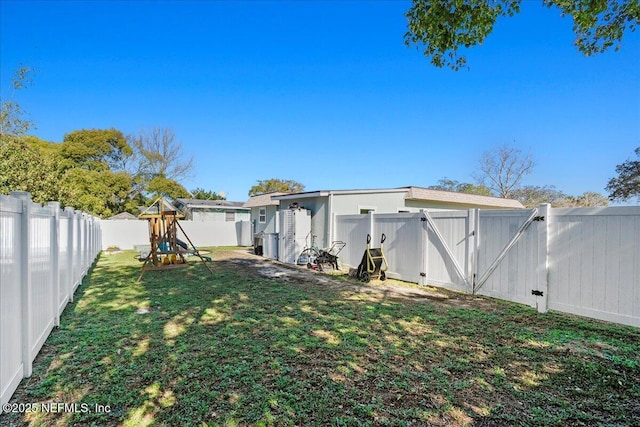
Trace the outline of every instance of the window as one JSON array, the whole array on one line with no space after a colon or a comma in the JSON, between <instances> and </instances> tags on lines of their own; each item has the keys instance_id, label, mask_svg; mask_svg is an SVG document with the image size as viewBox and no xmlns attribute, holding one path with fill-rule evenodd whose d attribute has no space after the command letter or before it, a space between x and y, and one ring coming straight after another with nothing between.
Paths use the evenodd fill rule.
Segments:
<instances>
[{"instance_id":1,"label":"window","mask_svg":"<svg viewBox=\"0 0 640 427\"><path fill-rule=\"evenodd\" d=\"M225 221L228 222L235 222L235 218L236 214L234 211L225 211Z\"/></svg>"},{"instance_id":2,"label":"window","mask_svg":"<svg viewBox=\"0 0 640 427\"><path fill-rule=\"evenodd\" d=\"M266 223L266 208L259 208L259 223Z\"/></svg>"}]
</instances>

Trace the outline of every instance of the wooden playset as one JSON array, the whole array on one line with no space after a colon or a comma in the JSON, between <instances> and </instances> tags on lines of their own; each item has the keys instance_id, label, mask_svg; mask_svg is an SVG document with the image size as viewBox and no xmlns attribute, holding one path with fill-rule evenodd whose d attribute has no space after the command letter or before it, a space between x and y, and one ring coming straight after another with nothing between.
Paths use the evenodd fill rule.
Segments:
<instances>
[{"instance_id":1,"label":"wooden playset","mask_svg":"<svg viewBox=\"0 0 640 427\"><path fill-rule=\"evenodd\" d=\"M150 251L144 260L141 274L138 279L139 282L147 270L164 270L188 266L186 256L197 256L209 271L214 274L210 266L211 258L203 256L191 241L179 223L178 218L185 218L171 204L161 197L142 213L139 218L148 220L149 228ZM178 229L182 233L188 244L178 238Z\"/></svg>"}]
</instances>

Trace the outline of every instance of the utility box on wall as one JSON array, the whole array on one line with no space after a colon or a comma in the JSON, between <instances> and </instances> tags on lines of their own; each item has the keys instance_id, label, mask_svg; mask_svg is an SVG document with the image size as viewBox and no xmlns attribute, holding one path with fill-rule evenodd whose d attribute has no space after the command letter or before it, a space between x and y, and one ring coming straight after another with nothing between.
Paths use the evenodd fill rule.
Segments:
<instances>
[{"instance_id":1,"label":"utility box on wall","mask_svg":"<svg viewBox=\"0 0 640 427\"><path fill-rule=\"evenodd\" d=\"M305 247L306 243L311 244L311 240L310 236L311 230L311 212L305 209L289 209L280 211L279 226L279 232L278 257L280 262L295 264L298 257Z\"/></svg>"}]
</instances>

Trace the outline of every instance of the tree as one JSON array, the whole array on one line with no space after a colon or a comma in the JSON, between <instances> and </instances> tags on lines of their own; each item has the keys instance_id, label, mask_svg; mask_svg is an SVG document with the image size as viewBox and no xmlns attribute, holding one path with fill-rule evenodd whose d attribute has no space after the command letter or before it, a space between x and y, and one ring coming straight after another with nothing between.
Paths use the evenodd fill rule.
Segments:
<instances>
[{"instance_id":1,"label":"tree","mask_svg":"<svg viewBox=\"0 0 640 427\"><path fill-rule=\"evenodd\" d=\"M438 67L447 66L457 71L466 65L466 57L458 52L462 48L469 48L481 44L490 33L499 17L511 17L520 12L521 0L412 0L412 7L407 11L408 29L404 37L406 46L415 45L422 48L425 56L431 58L432 64ZM571 16L573 20L573 28L576 38L574 43L579 51L586 56L604 52L613 46L618 50L625 32L634 31L640 16L640 5L637 0L608 1L604 0L542 0L543 5L550 8L555 7L560 9L562 16Z\"/></svg>"},{"instance_id":2,"label":"tree","mask_svg":"<svg viewBox=\"0 0 640 427\"><path fill-rule=\"evenodd\" d=\"M586 192L578 196L571 196L559 190L553 185L547 185L543 186L525 186L515 189L512 193L512 197L520 201L525 207L530 208L536 207L542 204L549 203L553 207L591 207L608 206L608 200L602 195L595 192Z\"/></svg>"},{"instance_id":3,"label":"tree","mask_svg":"<svg viewBox=\"0 0 640 427\"><path fill-rule=\"evenodd\" d=\"M71 168L66 171L60 181L60 202L67 206L72 206L77 209L85 211L104 218L131 209L131 176L125 171L114 172L110 170L89 170L81 168Z\"/></svg>"},{"instance_id":4,"label":"tree","mask_svg":"<svg viewBox=\"0 0 640 427\"><path fill-rule=\"evenodd\" d=\"M258 184L251 187L248 193L249 196L258 195L273 192L300 192L304 191L304 185L298 182L291 180L285 180L273 178L266 180L257 180Z\"/></svg>"},{"instance_id":5,"label":"tree","mask_svg":"<svg viewBox=\"0 0 640 427\"><path fill-rule=\"evenodd\" d=\"M476 185L469 183L461 183L455 180L452 180L445 177L445 178L439 180L437 185L427 187L430 189L442 191L447 191L488 196L492 195L490 189L482 185Z\"/></svg>"},{"instance_id":6,"label":"tree","mask_svg":"<svg viewBox=\"0 0 640 427\"><path fill-rule=\"evenodd\" d=\"M60 148L60 155L62 159L60 167L64 170L77 167L89 170L103 171L110 170L123 170L127 159L134 153L122 132L113 128L109 129L86 129L73 131L65 135Z\"/></svg>"},{"instance_id":7,"label":"tree","mask_svg":"<svg viewBox=\"0 0 640 427\"><path fill-rule=\"evenodd\" d=\"M634 151L638 160L627 159L628 160L616 166L616 171L618 176L610 179L605 189L609 192L609 200L614 201L627 201L635 196L640 203L640 147L637 147Z\"/></svg>"},{"instance_id":8,"label":"tree","mask_svg":"<svg viewBox=\"0 0 640 427\"><path fill-rule=\"evenodd\" d=\"M141 132L136 136L129 136L128 140L134 149L134 154L127 165L127 170L136 178L135 183L136 191L156 199L160 195L165 195L174 198L190 196L189 192L181 185L179 181L190 176L194 167L194 161L193 156L186 157L183 151L182 144L176 139L176 135L170 128L155 128L147 132Z\"/></svg>"},{"instance_id":9,"label":"tree","mask_svg":"<svg viewBox=\"0 0 640 427\"><path fill-rule=\"evenodd\" d=\"M484 152L479 162L479 170L474 175L479 184L487 187L491 190L493 194L499 197L509 198L513 197L513 192L519 185L523 177L530 173L535 165L530 154L524 155L520 149L510 147L505 145L493 150Z\"/></svg>"},{"instance_id":10,"label":"tree","mask_svg":"<svg viewBox=\"0 0 640 427\"><path fill-rule=\"evenodd\" d=\"M204 200L226 200L226 198L223 194L219 194L213 191L205 190L201 188L196 188L191 191L191 197L195 199Z\"/></svg>"},{"instance_id":11,"label":"tree","mask_svg":"<svg viewBox=\"0 0 640 427\"><path fill-rule=\"evenodd\" d=\"M33 200L38 203L59 200L58 181L54 158L52 154L39 149L24 138L0 135L0 194L8 194L12 191L20 190L30 192Z\"/></svg>"},{"instance_id":12,"label":"tree","mask_svg":"<svg viewBox=\"0 0 640 427\"><path fill-rule=\"evenodd\" d=\"M137 136L130 136L129 141L136 151L138 171L137 172L143 175L149 180L156 176L162 176L166 179L179 181L190 176L194 168L194 160L193 156L186 157L181 143L177 141L175 133L171 129L165 128L155 128L148 132L142 132Z\"/></svg>"},{"instance_id":13,"label":"tree","mask_svg":"<svg viewBox=\"0 0 640 427\"><path fill-rule=\"evenodd\" d=\"M598 193L594 192L586 192L576 197L571 197L568 199L572 202L571 206L582 207L605 207L609 205L608 199L604 196Z\"/></svg>"},{"instance_id":14,"label":"tree","mask_svg":"<svg viewBox=\"0 0 640 427\"><path fill-rule=\"evenodd\" d=\"M186 198L190 197L190 194L183 186L173 179L169 179L161 175L157 175L148 182L146 190L147 192L154 200L161 196L167 196L172 199L181 198Z\"/></svg>"},{"instance_id":15,"label":"tree","mask_svg":"<svg viewBox=\"0 0 640 427\"><path fill-rule=\"evenodd\" d=\"M32 76L35 70L28 66L21 66L14 72L10 92L11 95L7 98L3 97L0 103L0 136L21 136L25 134L33 127L33 122L25 118L26 113L14 99L16 91L28 87L32 82Z\"/></svg>"},{"instance_id":16,"label":"tree","mask_svg":"<svg viewBox=\"0 0 640 427\"><path fill-rule=\"evenodd\" d=\"M543 185L545 186L525 186L514 189L511 194L511 197L521 202L524 206L529 208L536 207L544 203L548 203L555 207L563 205L569 196L556 188L555 186Z\"/></svg>"}]
</instances>

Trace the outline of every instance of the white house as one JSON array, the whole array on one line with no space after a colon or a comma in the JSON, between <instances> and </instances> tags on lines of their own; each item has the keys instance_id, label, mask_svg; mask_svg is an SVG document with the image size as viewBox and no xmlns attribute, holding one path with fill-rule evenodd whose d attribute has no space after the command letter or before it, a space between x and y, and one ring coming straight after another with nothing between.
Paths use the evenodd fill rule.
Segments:
<instances>
[{"instance_id":1,"label":"white house","mask_svg":"<svg viewBox=\"0 0 640 427\"><path fill-rule=\"evenodd\" d=\"M437 210L450 210L476 208L487 209L516 209L525 207L518 201L511 199L435 190L420 187L410 186L406 187L383 189L327 190L282 194L272 193L253 197L243 206L251 208L251 218L254 223L254 234L262 231L266 233L277 232L277 211L290 208L303 208L311 211L311 229L318 237L317 244L322 247L329 247L331 238L331 219L334 214L363 214L372 211L379 213L417 212L422 209Z\"/></svg>"},{"instance_id":2,"label":"white house","mask_svg":"<svg viewBox=\"0 0 640 427\"><path fill-rule=\"evenodd\" d=\"M202 221L220 221L225 222L250 221L250 209L243 206L244 202L236 202L224 200L206 200L179 198L175 200L175 205L185 216L185 220Z\"/></svg>"},{"instance_id":3,"label":"white house","mask_svg":"<svg viewBox=\"0 0 640 427\"><path fill-rule=\"evenodd\" d=\"M274 233L278 232L277 220L277 212L280 207L280 201L273 198L275 197L287 194L282 192L272 192L251 197L242 207L250 209L250 216L252 223L252 229L254 235L261 233Z\"/></svg>"}]
</instances>

